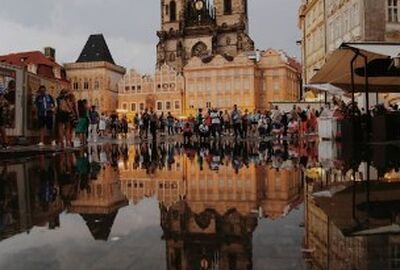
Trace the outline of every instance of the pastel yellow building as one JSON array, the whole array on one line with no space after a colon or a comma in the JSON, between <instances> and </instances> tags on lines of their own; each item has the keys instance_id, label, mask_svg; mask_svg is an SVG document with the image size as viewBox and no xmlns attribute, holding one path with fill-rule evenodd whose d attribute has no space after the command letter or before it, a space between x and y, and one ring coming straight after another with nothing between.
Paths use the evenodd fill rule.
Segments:
<instances>
[{"instance_id":1,"label":"pastel yellow building","mask_svg":"<svg viewBox=\"0 0 400 270\"><path fill-rule=\"evenodd\" d=\"M170 112L175 116L179 116L183 113L182 109L183 109L184 80L182 75L177 73L174 68L170 67L165 64L155 71L155 75L145 75L140 73L133 69L126 74L118 84L118 107L121 113L125 113L131 118L137 113L143 112L146 108L149 109L153 108L158 113L164 112L165 113Z\"/></svg>"},{"instance_id":2,"label":"pastel yellow building","mask_svg":"<svg viewBox=\"0 0 400 270\"><path fill-rule=\"evenodd\" d=\"M307 0L309 1L304 1L300 8L299 15L299 27L302 33L303 76L305 83L308 83L318 70L322 67L325 62L326 52L326 43L325 4L326 0Z\"/></svg>"},{"instance_id":3,"label":"pastel yellow building","mask_svg":"<svg viewBox=\"0 0 400 270\"><path fill-rule=\"evenodd\" d=\"M67 77L71 82L72 88L77 99L87 99L90 105L94 105L97 106L99 111L104 112L112 112L116 110L118 105L118 83L126 72L125 68L122 67L115 64L107 45L102 34L90 36L81 54L75 63L68 63L64 65L67 73Z\"/></svg>"}]
</instances>

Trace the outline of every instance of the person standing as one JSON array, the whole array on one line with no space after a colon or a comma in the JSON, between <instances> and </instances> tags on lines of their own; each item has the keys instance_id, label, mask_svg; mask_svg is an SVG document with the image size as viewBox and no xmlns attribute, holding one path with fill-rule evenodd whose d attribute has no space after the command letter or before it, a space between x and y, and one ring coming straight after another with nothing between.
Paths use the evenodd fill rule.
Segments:
<instances>
[{"instance_id":1,"label":"person standing","mask_svg":"<svg viewBox=\"0 0 400 270\"><path fill-rule=\"evenodd\" d=\"M126 139L127 139L129 128L128 120L126 115L123 115L122 119L121 120L121 130L122 136Z\"/></svg>"},{"instance_id":2,"label":"person standing","mask_svg":"<svg viewBox=\"0 0 400 270\"><path fill-rule=\"evenodd\" d=\"M104 113L102 113L100 117L99 124L99 129L100 137L104 137L105 136L106 126L106 117Z\"/></svg>"},{"instance_id":3,"label":"person standing","mask_svg":"<svg viewBox=\"0 0 400 270\"><path fill-rule=\"evenodd\" d=\"M80 141L80 145L86 145L87 143L87 134L89 126L89 110L88 103L86 99L82 100L78 100L78 116L79 117L77 125L75 129L76 134L79 136Z\"/></svg>"},{"instance_id":4,"label":"person standing","mask_svg":"<svg viewBox=\"0 0 400 270\"><path fill-rule=\"evenodd\" d=\"M146 141L148 137L148 133L150 121L150 115L147 108L146 110L145 108L145 110L142 116L143 125L143 129L145 137Z\"/></svg>"},{"instance_id":5,"label":"person standing","mask_svg":"<svg viewBox=\"0 0 400 270\"><path fill-rule=\"evenodd\" d=\"M231 121L230 116L227 110L226 109L222 117L223 121L223 123L225 135L230 135L230 129Z\"/></svg>"},{"instance_id":6,"label":"person standing","mask_svg":"<svg viewBox=\"0 0 400 270\"><path fill-rule=\"evenodd\" d=\"M8 147L8 139L6 135L6 129L5 129L9 121L9 115L10 117L9 110L9 103L5 97L5 93L2 91L0 91L0 132L2 147L5 149L9 148Z\"/></svg>"},{"instance_id":7,"label":"person standing","mask_svg":"<svg viewBox=\"0 0 400 270\"><path fill-rule=\"evenodd\" d=\"M203 115L201 107L198 111L198 112L195 118L195 126L194 131L199 137L200 135L199 126L200 128L200 126L203 122Z\"/></svg>"},{"instance_id":8,"label":"person standing","mask_svg":"<svg viewBox=\"0 0 400 270\"><path fill-rule=\"evenodd\" d=\"M90 123L89 128L89 141L97 142L98 127L100 119L99 113L96 110L96 106L92 106L89 112L89 119Z\"/></svg>"},{"instance_id":9,"label":"person standing","mask_svg":"<svg viewBox=\"0 0 400 270\"><path fill-rule=\"evenodd\" d=\"M217 109L213 109L210 113L211 123L211 132L213 137L216 138L219 136L220 136L220 118Z\"/></svg>"},{"instance_id":10,"label":"person standing","mask_svg":"<svg viewBox=\"0 0 400 270\"><path fill-rule=\"evenodd\" d=\"M168 112L167 117L167 123L168 135L170 136L174 135L174 125L175 119L172 115L171 112Z\"/></svg>"},{"instance_id":11,"label":"person standing","mask_svg":"<svg viewBox=\"0 0 400 270\"><path fill-rule=\"evenodd\" d=\"M47 88L43 85L39 87L38 94L35 100L35 104L37 113L38 120L40 131L40 141L38 146L44 146L45 128L49 131L51 137L53 137L53 130L54 114L55 104L54 99L51 95L47 93ZM56 146L56 141L52 138L51 146Z\"/></svg>"},{"instance_id":12,"label":"person standing","mask_svg":"<svg viewBox=\"0 0 400 270\"><path fill-rule=\"evenodd\" d=\"M74 109L76 104L72 104L70 97L70 92L66 89L62 89L60 93L56 100L57 101L56 120L57 125L58 129L58 143L62 146L64 146L64 139L67 146L72 144L72 137L69 136L71 132L71 125L72 127L71 119L75 113Z\"/></svg>"},{"instance_id":13,"label":"person standing","mask_svg":"<svg viewBox=\"0 0 400 270\"><path fill-rule=\"evenodd\" d=\"M166 119L164 115L164 112L162 112L158 119L159 125L160 134L161 136L165 136L166 123Z\"/></svg>"},{"instance_id":14,"label":"person standing","mask_svg":"<svg viewBox=\"0 0 400 270\"><path fill-rule=\"evenodd\" d=\"M157 134L158 122L158 118L156 112L155 113L151 107L149 121L150 130L150 134L151 132L153 142L155 142L157 139Z\"/></svg>"},{"instance_id":15,"label":"person standing","mask_svg":"<svg viewBox=\"0 0 400 270\"><path fill-rule=\"evenodd\" d=\"M241 114L237 107L236 103L231 114L231 117L234 131L235 139L237 139L240 135L241 137Z\"/></svg>"},{"instance_id":16,"label":"person standing","mask_svg":"<svg viewBox=\"0 0 400 270\"><path fill-rule=\"evenodd\" d=\"M246 108L245 112L242 117L242 138L245 139L247 138L249 126L249 121L250 123L248 111Z\"/></svg>"}]
</instances>

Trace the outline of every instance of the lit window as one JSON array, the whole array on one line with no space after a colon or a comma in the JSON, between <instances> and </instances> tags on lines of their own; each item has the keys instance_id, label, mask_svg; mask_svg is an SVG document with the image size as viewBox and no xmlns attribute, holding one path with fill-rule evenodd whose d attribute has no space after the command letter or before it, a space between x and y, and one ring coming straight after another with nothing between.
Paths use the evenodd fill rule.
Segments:
<instances>
[{"instance_id":1,"label":"lit window","mask_svg":"<svg viewBox=\"0 0 400 270\"><path fill-rule=\"evenodd\" d=\"M398 0L387 0L388 6L388 11L387 18L388 22L397 23L399 22L398 6L399 2Z\"/></svg>"}]
</instances>

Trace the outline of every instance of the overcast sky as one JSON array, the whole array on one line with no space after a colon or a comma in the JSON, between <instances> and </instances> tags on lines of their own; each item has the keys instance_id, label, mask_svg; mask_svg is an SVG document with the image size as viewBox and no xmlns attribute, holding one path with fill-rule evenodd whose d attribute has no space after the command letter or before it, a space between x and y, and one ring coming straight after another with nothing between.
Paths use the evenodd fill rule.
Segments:
<instances>
[{"instance_id":1,"label":"overcast sky","mask_svg":"<svg viewBox=\"0 0 400 270\"><path fill-rule=\"evenodd\" d=\"M103 33L105 36L115 61L119 64L129 68L133 67L144 72L152 72L155 65L155 47L157 43L156 31L160 28L160 0L13 0L2 3L0 11L0 54L22 51L39 50L46 46L51 46L57 49L57 59L60 63L75 62L89 35L93 33ZM296 17L299 4L299 0L249 0L250 33L258 49L276 48L285 50L291 55L299 56L300 52L295 43L299 36Z\"/></svg>"}]
</instances>

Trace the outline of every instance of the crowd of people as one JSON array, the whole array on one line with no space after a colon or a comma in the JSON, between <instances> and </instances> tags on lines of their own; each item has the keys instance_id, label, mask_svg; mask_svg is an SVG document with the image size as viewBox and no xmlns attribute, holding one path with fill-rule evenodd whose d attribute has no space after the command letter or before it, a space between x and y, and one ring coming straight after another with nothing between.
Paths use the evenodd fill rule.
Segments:
<instances>
[{"instance_id":1,"label":"crowd of people","mask_svg":"<svg viewBox=\"0 0 400 270\"><path fill-rule=\"evenodd\" d=\"M86 145L90 141L97 142L100 137L127 138L131 135L137 136L142 142L150 138L155 142L159 136L169 136L182 135L185 143L189 143L195 136L198 141L207 141L211 139L219 139L223 137L233 137L238 140L254 137L262 138L271 137L281 138L286 136L291 137L297 137L317 131L317 118L325 108L318 111L310 107L304 109L294 106L290 112L285 112L277 106L268 111L241 111L235 104L231 111L226 110L210 109L205 110L199 109L195 116L191 115L186 118L178 118L170 113L158 113L151 108L136 114L130 121L126 115L120 116L116 112L108 114L98 112L96 107L84 99L78 101L72 91L65 89L61 90L57 98L50 95L45 86L40 86L33 102L34 112L40 132L38 146L44 146L46 133L51 139L51 145L65 146L69 147ZM8 147L8 143L5 130L9 113L6 96L0 93L0 132L3 146Z\"/></svg>"}]
</instances>

